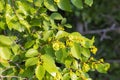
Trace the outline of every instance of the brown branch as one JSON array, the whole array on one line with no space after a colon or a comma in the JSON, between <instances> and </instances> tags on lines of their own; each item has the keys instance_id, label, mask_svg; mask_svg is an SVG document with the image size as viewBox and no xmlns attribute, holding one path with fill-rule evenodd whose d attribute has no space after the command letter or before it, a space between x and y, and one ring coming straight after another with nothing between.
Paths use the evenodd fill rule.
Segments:
<instances>
[{"instance_id":1,"label":"brown branch","mask_svg":"<svg viewBox=\"0 0 120 80\"><path fill-rule=\"evenodd\" d=\"M91 30L85 31L81 34L96 34L105 33L103 32L107 33L107 32L116 30L120 29L119 26L117 29L116 24L114 24L109 28L97 30Z\"/></svg>"},{"instance_id":2,"label":"brown branch","mask_svg":"<svg viewBox=\"0 0 120 80\"><path fill-rule=\"evenodd\" d=\"M93 30L87 30L80 32L80 33L84 35L87 34L99 34L101 36L100 41L102 41L104 39L113 39L111 37L107 35L108 32L113 31L119 31L120 29L120 27L117 27L116 24L112 24L111 27L103 29Z\"/></svg>"}]
</instances>

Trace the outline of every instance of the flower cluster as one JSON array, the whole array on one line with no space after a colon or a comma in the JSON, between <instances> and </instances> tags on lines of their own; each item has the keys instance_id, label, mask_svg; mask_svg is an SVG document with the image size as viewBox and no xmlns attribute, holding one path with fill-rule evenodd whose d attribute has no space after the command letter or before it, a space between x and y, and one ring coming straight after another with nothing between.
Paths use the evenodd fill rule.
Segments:
<instances>
[{"instance_id":1,"label":"flower cluster","mask_svg":"<svg viewBox=\"0 0 120 80\"><path fill-rule=\"evenodd\" d=\"M73 46L73 41L69 40L66 40L66 45L69 46Z\"/></svg>"},{"instance_id":2,"label":"flower cluster","mask_svg":"<svg viewBox=\"0 0 120 80\"><path fill-rule=\"evenodd\" d=\"M97 50L98 49L94 46L91 46L91 50L90 51L94 54L96 54Z\"/></svg>"},{"instance_id":3,"label":"flower cluster","mask_svg":"<svg viewBox=\"0 0 120 80\"><path fill-rule=\"evenodd\" d=\"M88 64L84 63L83 64L82 68L83 72L88 72L90 70L90 66Z\"/></svg>"},{"instance_id":4,"label":"flower cluster","mask_svg":"<svg viewBox=\"0 0 120 80\"><path fill-rule=\"evenodd\" d=\"M54 41L52 46L55 51L59 50L61 48L65 48L65 46L63 42L58 41Z\"/></svg>"},{"instance_id":5,"label":"flower cluster","mask_svg":"<svg viewBox=\"0 0 120 80\"><path fill-rule=\"evenodd\" d=\"M83 37L80 37L76 35L77 36L69 35L68 38L70 41L68 42L73 41L77 43L80 43L81 45L81 46L85 47L85 41Z\"/></svg>"}]
</instances>

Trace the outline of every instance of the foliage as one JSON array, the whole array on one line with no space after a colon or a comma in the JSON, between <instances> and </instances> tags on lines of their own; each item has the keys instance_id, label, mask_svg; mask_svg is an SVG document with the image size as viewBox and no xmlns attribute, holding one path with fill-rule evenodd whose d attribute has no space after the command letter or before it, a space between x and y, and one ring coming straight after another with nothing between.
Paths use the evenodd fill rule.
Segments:
<instances>
[{"instance_id":1,"label":"foliage","mask_svg":"<svg viewBox=\"0 0 120 80\"><path fill-rule=\"evenodd\" d=\"M70 17L67 20L74 25L76 25L73 27L72 31L75 30L76 26L78 27L76 24L78 24L78 21L83 27L83 31L80 31L80 33L88 37L89 39L91 36L95 36L95 45L100 49L97 51L97 55L95 57L99 59L99 58L103 58L106 60L104 61L110 62L111 67L108 73L109 74L100 74L96 72L92 73L91 72L93 80L119 80L120 78L119 73L120 75L120 68L117 67L120 67L120 34L120 4L119 6L120 0L112 0L110 3L109 0L94 0L94 5L93 3L92 7L88 8L88 6L85 6L83 10L79 10L75 8L74 7L74 12L72 13L67 14L66 17ZM109 30L107 32L107 29L111 29ZM82 27L80 26L79 26L80 29ZM94 33L89 33L92 32ZM115 27L112 27L113 26ZM78 28L77 29L78 31Z\"/></svg>"},{"instance_id":2,"label":"foliage","mask_svg":"<svg viewBox=\"0 0 120 80\"><path fill-rule=\"evenodd\" d=\"M105 63L103 59L98 59L100 60L95 59L94 56L96 54L97 48L93 45L94 41L94 36L91 40L81 35L80 33L76 32L69 33L65 31L64 32L64 28L71 28L71 25L67 23L66 18L65 18L58 12L60 9L66 11L72 11L71 4L80 9L83 8L83 4L85 4L89 6L91 6L93 2L93 0L85 0L84 3L80 0L26 0L0 0L0 19L1 17L0 26L0 59L0 68L1 72L0 75L2 75L1 78L10 79L17 79L24 80L22 79L45 80L70 80L68 79L75 80L91 80L91 79L88 74L89 71L93 71L97 70L98 72L105 73L109 69L110 65L107 63ZM78 3L82 4L80 5L80 7Z\"/></svg>"}]
</instances>

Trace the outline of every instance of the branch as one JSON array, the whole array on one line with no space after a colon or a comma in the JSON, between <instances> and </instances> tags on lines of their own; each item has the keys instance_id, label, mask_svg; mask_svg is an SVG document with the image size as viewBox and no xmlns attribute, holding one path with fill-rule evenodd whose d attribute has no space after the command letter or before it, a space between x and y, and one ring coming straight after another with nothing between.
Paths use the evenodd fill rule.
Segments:
<instances>
[{"instance_id":1,"label":"branch","mask_svg":"<svg viewBox=\"0 0 120 80\"><path fill-rule=\"evenodd\" d=\"M18 78L23 80L27 80L27 78L23 78L18 76L6 76L0 75L0 79L3 80L5 79L3 78Z\"/></svg>"},{"instance_id":2,"label":"branch","mask_svg":"<svg viewBox=\"0 0 120 80\"><path fill-rule=\"evenodd\" d=\"M104 39L113 39L111 37L106 34L111 31L116 31L120 30L120 27L116 27L116 24L112 24L112 26L108 28L96 30L88 30L84 29L86 30L81 32L83 35L88 34L99 34L101 36L100 41L102 41Z\"/></svg>"},{"instance_id":3,"label":"branch","mask_svg":"<svg viewBox=\"0 0 120 80\"><path fill-rule=\"evenodd\" d=\"M120 60L106 60L106 62L111 63L120 63Z\"/></svg>"},{"instance_id":4,"label":"branch","mask_svg":"<svg viewBox=\"0 0 120 80\"><path fill-rule=\"evenodd\" d=\"M120 29L120 28L118 28L117 29L116 24L114 24L109 28L97 30L91 30L85 31L81 34L96 34L105 33L103 32L107 33L107 32L116 30Z\"/></svg>"}]
</instances>

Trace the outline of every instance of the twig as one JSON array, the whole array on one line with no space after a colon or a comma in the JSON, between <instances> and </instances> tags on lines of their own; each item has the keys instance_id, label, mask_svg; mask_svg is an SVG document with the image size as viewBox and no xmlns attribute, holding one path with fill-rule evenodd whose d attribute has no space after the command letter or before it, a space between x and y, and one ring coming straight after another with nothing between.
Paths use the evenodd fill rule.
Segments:
<instances>
[{"instance_id":1,"label":"twig","mask_svg":"<svg viewBox=\"0 0 120 80\"><path fill-rule=\"evenodd\" d=\"M8 61L12 63L15 65L16 65L16 68L17 66L20 70L20 67L18 63L14 63L12 60Z\"/></svg>"},{"instance_id":2,"label":"twig","mask_svg":"<svg viewBox=\"0 0 120 80\"><path fill-rule=\"evenodd\" d=\"M111 31L116 31L120 30L120 27L116 27L116 24L112 24L112 26L108 28L95 30L86 30L82 32L79 32L84 35L87 34L99 34L101 36L100 41L102 41L104 39L113 39L111 37L106 34Z\"/></svg>"},{"instance_id":3,"label":"twig","mask_svg":"<svg viewBox=\"0 0 120 80\"><path fill-rule=\"evenodd\" d=\"M105 32L107 32L120 29L120 28L114 27L117 25L115 24L114 24L109 28L97 30L91 30L85 31L81 34L99 34Z\"/></svg>"},{"instance_id":4,"label":"twig","mask_svg":"<svg viewBox=\"0 0 120 80\"><path fill-rule=\"evenodd\" d=\"M13 67L9 67L5 69L0 71L0 75L1 74L7 70Z\"/></svg>"},{"instance_id":5,"label":"twig","mask_svg":"<svg viewBox=\"0 0 120 80\"><path fill-rule=\"evenodd\" d=\"M106 35L106 32L102 32L104 33L101 35L100 41L102 41L104 39L111 39L111 37Z\"/></svg>"},{"instance_id":6,"label":"twig","mask_svg":"<svg viewBox=\"0 0 120 80\"><path fill-rule=\"evenodd\" d=\"M111 63L120 63L120 60L106 60L106 62Z\"/></svg>"},{"instance_id":7,"label":"twig","mask_svg":"<svg viewBox=\"0 0 120 80\"><path fill-rule=\"evenodd\" d=\"M27 78L23 78L18 76L6 76L0 75L0 79L3 80L5 79L3 78L18 78L23 80L27 80Z\"/></svg>"}]
</instances>

